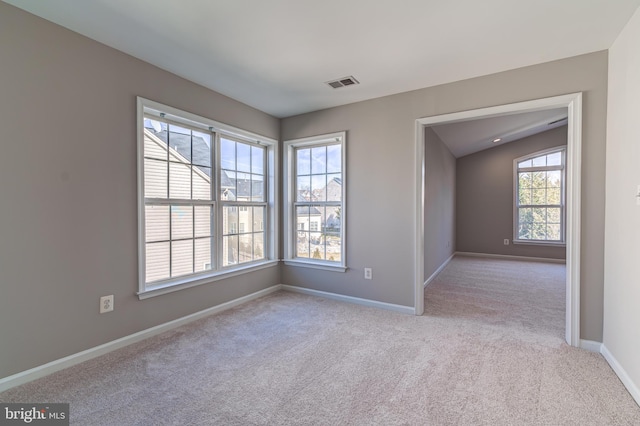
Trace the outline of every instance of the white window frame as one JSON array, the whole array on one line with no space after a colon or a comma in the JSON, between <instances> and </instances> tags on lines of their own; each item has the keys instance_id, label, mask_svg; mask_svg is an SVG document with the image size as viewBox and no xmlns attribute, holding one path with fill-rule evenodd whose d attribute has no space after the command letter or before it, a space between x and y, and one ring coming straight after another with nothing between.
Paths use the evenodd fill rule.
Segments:
<instances>
[{"instance_id":1,"label":"white window frame","mask_svg":"<svg viewBox=\"0 0 640 426\"><path fill-rule=\"evenodd\" d=\"M513 238L512 240L514 244L550 246L557 246L562 247L566 246L566 177L567 173L566 168L566 153L567 147L563 145L539 151L514 159L513 164L514 193L513 204ZM560 230L561 238L559 241L555 240L545 240L519 239L519 211L521 206L519 204L519 173L523 170L517 166L521 162L538 157L554 153L560 151L562 160L561 166L556 166L534 167L526 168L527 171L550 171L561 170L561 201L560 205L561 211L561 225ZM542 207L556 207L543 205Z\"/></svg>"},{"instance_id":2,"label":"white window frame","mask_svg":"<svg viewBox=\"0 0 640 426\"><path fill-rule=\"evenodd\" d=\"M137 155L138 219L138 298L144 299L250 272L278 265L277 251L278 229L278 201L277 197L278 141L159 103L138 96L137 101ZM264 259L232 266L222 267L221 254L219 250L214 254L215 263L210 270L146 284L145 221L144 173L144 116L157 117L203 131L216 133L211 143L218 149L220 136L226 136L238 140L266 147L265 175L266 225L264 248ZM215 152L215 161L212 165L212 176L216 176L213 191L216 196L213 201L215 222L212 238L218 248L222 237L222 204L219 195L218 175L220 170L219 152Z\"/></svg>"},{"instance_id":3,"label":"white window frame","mask_svg":"<svg viewBox=\"0 0 640 426\"><path fill-rule=\"evenodd\" d=\"M346 236L347 220L347 206L346 199L347 183L346 154L347 148L346 131L285 141L284 146L284 213L283 217L284 229L284 263L287 265L307 267L345 273L347 269L347 258L346 254L347 248ZM337 262L307 258L294 258L298 226L296 222L294 210L295 206L295 149L303 147L313 147L334 144L340 142L341 148L341 178L342 182L341 217L341 261Z\"/></svg>"}]
</instances>

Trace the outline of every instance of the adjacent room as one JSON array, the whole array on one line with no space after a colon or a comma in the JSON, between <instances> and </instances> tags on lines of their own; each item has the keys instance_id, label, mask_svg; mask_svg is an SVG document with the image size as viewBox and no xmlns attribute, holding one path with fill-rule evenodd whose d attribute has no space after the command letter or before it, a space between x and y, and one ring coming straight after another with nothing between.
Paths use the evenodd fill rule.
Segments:
<instances>
[{"instance_id":1,"label":"adjacent room","mask_svg":"<svg viewBox=\"0 0 640 426\"><path fill-rule=\"evenodd\" d=\"M60 403L70 424L640 424L640 314L636 259L640 253L640 131L636 125L640 92L640 0L552 1L369 2L328 0L321 3L240 1L2 0L0 4L0 194L0 414L16 416Z\"/></svg>"},{"instance_id":2,"label":"adjacent room","mask_svg":"<svg viewBox=\"0 0 640 426\"><path fill-rule=\"evenodd\" d=\"M567 145L568 117L566 107L439 124L425 128L425 260L425 288L437 279L439 289L428 288L425 304L426 314L435 314L431 298L445 295L459 298L460 306L447 314L466 314L465 309L484 304L484 311L500 316L507 315L509 310L526 310L533 307L548 308L555 312L555 328L562 328L561 336L565 334L565 300L574 296L566 291L567 201L572 199L567 196ZM528 282L524 286L522 277L498 274L509 265L498 259L517 260L520 268L530 270L542 277L550 270L558 271L553 282ZM456 265L449 268L468 272L456 272L460 276L467 276L469 280L457 279L445 285L439 276L456 256ZM545 315L534 315L525 321L545 323ZM504 281L507 286L488 291L493 285ZM480 263L474 262L469 257L486 258Z\"/></svg>"}]
</instances>

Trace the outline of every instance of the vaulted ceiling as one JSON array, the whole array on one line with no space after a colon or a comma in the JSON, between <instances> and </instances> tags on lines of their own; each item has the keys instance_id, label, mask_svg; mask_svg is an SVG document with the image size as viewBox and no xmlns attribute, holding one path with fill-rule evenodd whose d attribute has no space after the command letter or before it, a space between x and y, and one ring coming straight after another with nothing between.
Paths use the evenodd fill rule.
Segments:
<instances>
[{"instance_id":1,"label":"vaulted ceiling","mask_svg":"<svg viewBox=\"0 0 640 426\"><path fill-rule=\"evenodd\" d=\"M573 56L608 49L640 3L636 0L330 0L317 1L295 0L3 0L11 4L275 116L283 117ZM325 82L353 75L360 84L333 89Z\"/></svg>"}]
</instances>

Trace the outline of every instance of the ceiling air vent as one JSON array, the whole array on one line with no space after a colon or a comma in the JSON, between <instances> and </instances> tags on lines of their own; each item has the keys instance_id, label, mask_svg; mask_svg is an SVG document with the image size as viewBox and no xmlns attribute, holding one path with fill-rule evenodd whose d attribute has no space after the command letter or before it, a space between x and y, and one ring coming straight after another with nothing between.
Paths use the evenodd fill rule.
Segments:
<instances>
[{"instance_id":1,"label":"ceiling air vent","mask_svg":"<svg viewBox=\"0 0 640 426\"><path fill-rule=\"evenodd\" d=\"M352 85L360 84L359 83L353 76L347 76L349 77L345 77L338 79L326 82L329 86L335 89Z\"/></svg>"}]
</instances>

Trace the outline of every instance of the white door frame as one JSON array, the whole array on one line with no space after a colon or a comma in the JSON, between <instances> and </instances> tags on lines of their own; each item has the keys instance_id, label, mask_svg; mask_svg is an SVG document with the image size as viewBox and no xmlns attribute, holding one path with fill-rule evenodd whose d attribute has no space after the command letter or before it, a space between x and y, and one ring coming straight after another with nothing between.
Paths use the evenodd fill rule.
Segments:
<instances>
[{"instance_id":1,"label":"white door frame","mask_svg":"<svg viewBox=\"0 0 640 426\"><path fill-rule=\"evenodd\" d=\"M415 286L414 309L416 315L422 315L424 311L424 217L425 139L425 128L437 124L452 123L481 118L488 118L503 115L544 110L564 107L568 107L567 166L566 197L567 216L566 233L566 327L565 337L568 344L575 347L580 347L580 253L581 219L581 159L582 137L582 92L516 103L459 112L416 119L415 154L415 186L416 190L415 205L415 254Z\"/></svg>"}]
</instances>

